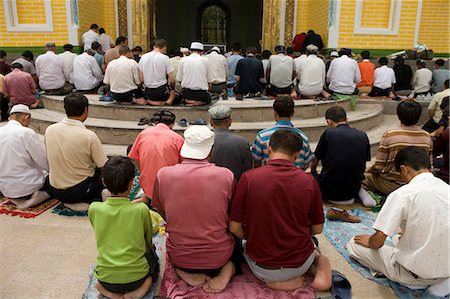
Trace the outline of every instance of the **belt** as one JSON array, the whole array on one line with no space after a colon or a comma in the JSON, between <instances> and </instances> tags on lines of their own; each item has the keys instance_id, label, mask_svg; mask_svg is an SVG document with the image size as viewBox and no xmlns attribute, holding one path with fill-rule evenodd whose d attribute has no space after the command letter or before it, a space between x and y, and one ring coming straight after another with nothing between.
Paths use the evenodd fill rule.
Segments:
<instances>
[{"instance_id":1,"label":"belt","mask_svg":"<svg viewBox=\"0 0 450 299\"><path fill-rule=\"evenodd\" d=\"M264 269L271 270L279 270L282 268L280 267L273 267L262 265L258 263L256 263L257 266Z\"/></svg>"}]
</instances>

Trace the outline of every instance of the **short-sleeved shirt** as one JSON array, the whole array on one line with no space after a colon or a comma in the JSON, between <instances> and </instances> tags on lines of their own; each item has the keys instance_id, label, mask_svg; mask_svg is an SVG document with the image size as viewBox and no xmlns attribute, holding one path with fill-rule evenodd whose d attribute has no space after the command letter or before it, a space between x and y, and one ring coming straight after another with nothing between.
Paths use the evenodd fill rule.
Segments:
<instances>
[{"instance_id":1,"label":"short-sleeved shirt","mask_svg":"<svg viewBox=\"0 0 450 299\"><path fill-rule=\"evenodd\" d=\"M393 67L395 73L396 79L396 83L394 86L394 90L410 90L411 88L411 82L413 75L412 68L408 65L402 64L398 64Z\"/></svg>"},{"instance_id":2,"label":"short-sleeved shirt","mask_svg":"<svg viewBox=\"0 0 450 299\"><path fill-rule=\"evenodd\" d=\"M302 140L302 148L299 154L298 159L294 163L296 167L302 167L307 166L313 157L313 153L311 152L308 138L305 133L298 129L294 127L290 121L277 121L274 127L263 130L258 133L254 141L251 149L252 153L253 159L257 161L261 161L264 166L269 160L268 146L271 137L274 132L279 129L286 129L293 130L301 136Z\"/></svg>"},{"instance_id":3,"label":"short-sleeved shirt","mask_svg":"<svg viewBox=\"0 0 450 299\"><path fill-rule=\"evenodd\" d=\"M352 94L355 90L357 82L358 84L361 80L361 76L359 68L357 62L345 55L342 55L341 57L333 59L330 64L330 67L327 74L327 79L330 83L329 88L331 91L343 94Z\"/></svg>"},{"instance_id":4,"label":"short-sleeved shirt","mask_svg":"<svg viewBox=\"0 0 450 299\"><path fill-rule=\"evenodd\" d=\"M444 86L444 82L449 79L450 79L450 69L440 68L439 69L435 69L432 73L433 73L432 78L433 85L432 86L432 91L436 93L441 91L445 88Z\"/></svg>"},{"instance_id":5,"label":"short-sleeved shirt","mask_svg":"<svg viewBox=\"0 0 450 299\"><path fill-rule=\"evenodd\" d=\"M92 131L87 129L81 121L66 118L61 122L51 125L46 129L45 136L45 142L50 171L49 176L51 186L58 189L66 189L75 185L94 175L96 168L102 168L108 159L103 149L102 143L96 134Z\"/></svg>"},{"instance_id":6,"label":"short-sleeved shirt","mask_svg":"<svg viewBox=\"0 0 450 299\"><path fill-rule=\"evenodd\" d=\"M44 54L42 54L37 57L35 62L36 68L36 73L39 79L39 83L40 87L44 90L50 90L62 88L65 84L70 78L69 68L65 66L66 62L65 59L51 51L48 51Z\"/></svg>"},{"instance_id":7,"label":"short-sleeved shirt","mask_svg":"<svg viewBox=\"0 0 450 299\"><path fill-rule=\"evenodd\" d=\"M215 140L212 155L212 162L219 166L225 167L229 169L234 173L236 180L239 180L242 174L246 171L252 168L252 158L248 141L243 137L230 133L228 130L219 128L214 129L215 136Z\"/></svg>"},{"instance_id":8,"label":"short-sleeved shirt","mask_svg":"<svg viewBox=\"0 0 450 299\"><path fill-rule=\"evenodd\" d=\"M103 63L103 55L97 52L96 52L93 57L94 57L96 61L100 68L102 67Z\"/></svg>"},{"instance_id":9,"label":"short-sleeved shirt","mask_svg":"<svg viewBox=\"0 0 450 299\"><path fill-rule=\"evenodd\" d=\"M99 37L98 33L91 29L82 34L82 41L84 45L84 49L85 51L91 48L93 42L99 42Z\"/></svg>"},{"instance_id":10,"label":"short-sleeved shirt","mask_svg":"<svg viewBox=\"0 0 450 299\"><path fill-rule=\"evenodd\" d=\"M260 79L264 77L264 71L262 63L260 60L253 56L247 56L247 57L239 61L237 65L235 75L240 76L239 87L240 91L244 94L249 93L255 93L261 91L261 84Z\"/></svg>"},{"instance_id":11,"label":"short-sleeved shirt","mask_svg":"<svg viewBox=\"0 0 450 299\"><path fill-rule=\"evenodd\" d=\"M207 91L209 87L208 83L212 83L213 78L212 71L207 58L203 57L196 53L192 53L192 54L186 57L181 58L176 80L180 82L182 87L193 90L202 90Z\"/></svg>"},{"instance_id":12,"label":"short-sleeved shirt","mask_svg":"<svg viewBox=\"0 0 450 299\"><path fill-rule=\"evenodd\" d=\"M322 59L318 58L315 54L311 54L304 58L294 60L296 67L296 71L298 82L298 88L301 95L308 96L313 96L318 95L322 92L325 81L326 74L325 69L325 64Z\"/></svg>"},{"instance_id":13,"label":"short-sleeved shirt","mask_svg":"<svg viewBox=\"0 0 450 299\"><path fill-rule=\"evenodd\" d=\"M174 165L182 161L180 153L184 140L181 136L172 130L167 125L160 123L153 127L147 128L139 134L133 145L129 154L129 157L134 160L138 160L140 164L140 184L144 192L148 197L153 198L153 188L157 173L163 167Z\"/></svg>"},{"instance_id":14,"label":"short-sleeved shirt","mask_svg":"<svg viewBox=\"0 0 450 299\"><path fill-rule=\"evenodd\" d=\"M430 161L432 161L432 140L429 133L414 125L410 126L401 125L397 127L386 131L383 135L376 155L375 162L371 168L371 172L379 172L381 177L387 180L396 181L402 183L404 182L399 172L396 171L395 166L395 158L398 152L403 148L409 146L415 146L423 148L430 156Z\"/></svg>"},{"instance_id":15,"label":"short-sleeved shirt","mask_svg":"<svg viewBox=\"0 0 450 299\"><path fill-rule=\"evenodd\" d=\"M431 91L430 90L432 79L432 71L426 68L422 68L417 70L414 74L413 79L413 84L415 93L419 93Z\"/></svg>"},{"instance_id":16,"label":"short-sleeved shirt","mask_svg":"<svg viewBox=\"0 0 450 299\"><path fill-rule=\"evenodd\" d=\"M111 43L112 45L113 43L111 36L110 36L105 33L101 33L99 37L99 42L101 45L104 52L108 51L111 47Z\"/></svg>"},{"instance_id":17,"label":"short-sleeved shirt","mask_svg":"<svg viewBox=\"0 0 450 299\"><path fill-rule=\"evenodd\" d=\"M125 56L122 56L110 62L107 67L105 72L104 83L106 84L110 84L110 90L115 93L125 93L137 89L140 82L139 70L137 62L133 59L130 59Z\"/></svg>"},{"instance_id":18,"label":"short-sleeved shirt","mask_svg":"<svg viewBox=\"0 0 450 299\"><path fill-rule=\"evenodd\" d=\"M393 84L397 83L396 82L395 73L392 69L385 65L383 65L376 69L375 72L374 81L373 86L377 87L381 89L385 89L392 88Z\"/></svg>"},{"instance_id":19,"label":"short-sleeved shirt","mask_svg":"<svg viewBox=\"0 0 450 299\"><path fill-rule=\"evenodd\" d=\"M226 168L217 166L205 160L198 160L186 159L180 164L163 168L158 172L152 205L159 210L164 210L167 222L166 230L169 234L167 245L168 252L171 263L177 267L195 269L213 269L221 267L230 260L233 251L234 241L228 230L229 219L228 213L235 186L234 174Z\"/></svg>"},{"instance_id":20,"label":"short-sleeved shirt","mask_svg":"<svg viewBox=\"0 0 450 299\"><path fill-rule=\"evenodd\" d=\"M370 144L366 133L350 127L346 124L341 124L334 128L327 128L321 136L315 152L316 158L322 161L321 183L320 183L322 194L325 199L336 200L348 200L356 196L360 188L366 166L366 161L371 160L370 149Z\"/></svg>"},{"instance_id":21,"label":"short-sleeved shirt","mask_svg":"<svg viewBox=\"0 0 450 299\"><path fill-rule=\"evenodd\" d=\"M363 86L373 86L374 80L374 78L375 64L371 62L367 59L364 59L362 62L358 63L358 65L360 72L361 76L361 80L357 85L358 87Z\"/></svg>"},{"instance_id":22,"label":"short-sleeved shirt","mask_svg":"<svg viewBox=\"0 0 450 299\"><path fill-rule=\"evenodd\" d=\"M36 74L36 70L35 67L32 62L31 62L27 60L22 57L20 57L12 62L12 64L17 63L21 64L23 67L23 71L24 71L32 75L34 75Z\"/></svg>"},{"instance_id":23,"label":"short-sleeved shirt","mask_svg":"<svg viewBox=\"0 0 450 299\"><path fill-rule=\"evenodd\" d=\"M103 202L94 202L89 207L88 215L95 233L98 254L94 274L97 279L103 282L114 284L122 284L136 281L145 277L149 271L148 261L145 257L146 250L152 246L152 223L149 209L144 203L134 204L127 198L112 197Z\"/></svg>"},{"instance_id":24,"label":"short-sleeved shirt","mask_svg":"<svg viewBox=\"0 0 450 299\"><path fill-rule=\"evenodd\" d=\"M156 88L161 86L167 84L167 75L171 73L174 69L170 62L169 57L156 50L147 53L142 56L139 62L139 70L143 73L144 79L144 83L145 87L152 88Z\"/></svg>"},{"instance_id":25,"label":"short-sleeved shirt","mask_svg":"<svg viewBox=\"0 0 450 299\"><path fill-rule=\"evenodd\" d=\"M440 107L442 103L444 97L446 97L450 96L450 88L449 88L435 94L430 102L429 106L428 107L429 110L434 110L433 120L437 123L439 123L442 117L443 113Z\"/></svg>"},{"instance_id":26,"label":"short-sleeved shirt","mask_svg":"<svg viewBox=\"0 0 450 299\"><path fill-rule=\"evenodd\" d=\"M234 84L236 83L235 72L236 74L236 69L238 62L244 58L244 57L238 54L234 54L227 58L228 72L227 84Z\"/></svg>"},{"instance_id":27,"label":"short-sleeved shirt","mask_svg":"<svg viewBox=\"0 0 450 299\"><path fill-rule=\"evenodd\" d=\"M227 60L225 56L220 54L215 51L213 51L209 54L204 56L209 59L208 60L212 71L212 84L226 83L227 77L228 66L227 65Z\"/></svg>"},{"instance_id":28,"label":"short-sleeved shirt","mask_svg":"<svg viewBox=\"0 0 450 299\"><path fill-rule=\"evenodd\" d=\"M450 135L450 128L445 129L434 142L433 147L433 156L436 157L441 154L442 154L444 162L442 166L440 168L437 174L437 176L444 180L444 181L448 183L449 181L449 169L450 165L449 161L450 157L449 153L449 149L450 143L449 145Z\"/></svg>"},{"instance_id":29,"label":"short-sleeved shirt","mask_svg":"<svg viewBox=\"0 0 450 299\"><path fill-rule=\"evenodd\" d=\"M26 72L22 71L18 69L14 69L12 72L5 76L5 91L9 96L12 104L24 104L29 106L35 102L36 100L34 93L36 89L36 84L34 80L30 74Z\"/></svg>"},{"instance_id":30,"label":"short-sleeved shirt","mask_svg":"<svg viewBox=\"0 0 450 299\"><path fill-rule=\"evenodd\" d=\"M395 245L394 254L395 261L411 272L423 279L435 279L439 278L446 279L450 276L449 258L450 226L450 203L449 198L450 190L449 185L438 178L434 177L432 173L426 172L417 175L406 185L396 190L389 195L380 212L374 224L373 228L389 236L395 235L400 227L403 234Z\"/></svg>"},{"instance_id":31,"label":"short-sleeved shirt","mask_svg":"<svg viewBox=\"0 0 450 299\"><path fill-rule=\"evenodd\" d=\"M293 73L295 69L294 60L290 57L282 53L278 53L280 54L270 56L269 61L268 67L270 70L270 82L268 82L278 88L284 88L288 87L293 84L292 77Z\"/></svg>"},{"instance_id":32,"label":"short-sleeved shirt","mask_svg":"<svg viewBox=\"0 0 450 299\"><path fill-rule=\"evenodd\" d=\"M267 166L251 170L243 174L239 182L232 204L230 220L236 222L244 224L245 235L247 240L246 251L251 259L264 266L292 268L302 266L314 250L311 238L311 226L323 224L324 218L321 193L316 181L312 176L297 168L288 160L277 159L269 161Z\"/></svg>"}]
</instances>

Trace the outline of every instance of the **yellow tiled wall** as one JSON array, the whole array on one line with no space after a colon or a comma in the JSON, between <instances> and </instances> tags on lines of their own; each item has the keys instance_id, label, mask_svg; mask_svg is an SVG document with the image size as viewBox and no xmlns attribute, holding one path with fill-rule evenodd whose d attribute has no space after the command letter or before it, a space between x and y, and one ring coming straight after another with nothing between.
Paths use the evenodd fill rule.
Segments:
<instances>
[{"instance_id":1,"label":"yellow tiled wall","mask_svg":"<svg viewBox=\"0 0 450 299\"><path fill-rule=\"evenodd\" d=\"M53 41L58 45L66 44L68 39L66 15L65 0L52 0L53 24L54 32L8 32L6 28L6 23L4 7L4 2L0 0L0 47L35 46L44 46L45 42ZM19 7L20 6L18 19L21 20L20 14L25 11L31 11L29 10L39 9L41 1L27 0L16 1ZM46 14L38 16L34 24L41 23L46 23L43 19ZM28 17L28 15L24 15L24 17Z\"/></svg>"},{"instance_id":2,"label":"yellow tiled wall","mask_svg":"<svg viewBox=\"0 0 450 299\"><path fill-rule=\"evenodd\" d=\"M81 37L83 33L89 30L91 24L95 23L101 28L103 27L108 35L112 37L114 42L116 36L115 23L115 19L114 0L99 0L95 1L87 0L79 0L79 28L78 32L80 44L81 44Z\"/></svg>"},{"instance_id":3,"label":"yellow tiled wall","mask_svg":"<svg viewBox=\"0 0 450 299\"><path fill-rule=\"evenodd\" d=\"M362 8L364 16L361 20L361 26L371 28L388 28L389 26L390 12L391 0L364 0L363 3Z\"/></svg>"},{"instance_id":4,"label":"yellow tiled wall","mask_svg":"<svg viewBox=\"0 0 450 299\"><path fill-rule=\"evenodd\" d=\"M423 0L423 4L418 42L419 43L427 44L427 47L438 53L450 53L450 12L450 4L448 0Z\"/></svg>"},{"instance_id":5,"label":"yellow tiled wall","mask_svg":"<svg viewBox=\"0 0 450 299\"><path fill-rule=\"evenodd\" d=\"M16 0L16 4L17 10L18 20L20 24L45 24L46 20L41 16L45 16L45 9L44 0Z\"/></svg>"},{"instance_id":6,"label":"yellow tiled wall","mask_svg":"<svg viewBox=\"0 0 450 299\"><path fill-rule=\"evenodd\" d=\"M398 35L359 34L354 34L354 22L356 1L352 0L342 0L341 10L340 25L339 47L363 48L376 49L411 49L413 45L415 29L417 8L417 0L403 0L401 10L399 33ZM375 13L374 11L368 12L363 9L362 16L362 20L369 17ZM375 6L376 12L384 16L383 6Z\"/></svg>"},{"instance_id":7,"label":"yellow tiled wall","mask_svg":"<svg viewBox=\"0 0 450 299\"><path fill-rule=\"evenodd\" d=\"M311 29L315 31L315 33L320 34L325 45L326 48L328 37L328 24L329 0L298 0L297 25L297 30L296 34L306 32Z\"/></svg>"}]
</instances>

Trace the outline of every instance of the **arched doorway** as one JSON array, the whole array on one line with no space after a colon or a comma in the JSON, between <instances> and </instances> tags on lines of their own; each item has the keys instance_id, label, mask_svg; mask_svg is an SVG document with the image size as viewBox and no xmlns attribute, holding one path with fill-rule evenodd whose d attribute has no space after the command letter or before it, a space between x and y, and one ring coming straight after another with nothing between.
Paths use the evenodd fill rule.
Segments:
<instances>
[{"instance_id":1,"label":"arched doorway","mask_svg":"<svg viewBox=\"0 0 450 299\"><path fill-rule=\"evenodd\" d=\"M216 44L227 44L229 40L230 16L230 11L228 7L222 2L215 0L211 0L204 3L199 7L197 15L198 17L198 37L203 43Z\"/></svg>"}]
</instances>

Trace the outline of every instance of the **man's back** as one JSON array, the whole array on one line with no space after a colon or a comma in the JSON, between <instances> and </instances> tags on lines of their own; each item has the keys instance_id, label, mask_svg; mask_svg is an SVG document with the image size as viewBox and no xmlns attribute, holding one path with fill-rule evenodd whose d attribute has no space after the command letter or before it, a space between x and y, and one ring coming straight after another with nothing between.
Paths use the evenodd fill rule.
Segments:
<instances>
[{"instance_id":1,"label":"man's back","mask_svg":"<svg viewBox=\"0 0 450 299\"><path fill-rule=\"evenodd\" d=\"M445 88L444 86L444 82L449 79L450 79L450 69L440 68L439 69L435 69L433 72L432 78L433 84L432 91L436 93L442 91L443 88Z\"/></svg>"},{"instance_id":2,"label":"man's back","mask_svg":"<svg viewBox=\"0 0 450 299\"><path fill-rule=\"evenodd\" d=\"M228 69L227 62L226 58L222 55L214 51L211 52L211 53L205 56L208 60L211 68L212 74L212 79L213 77L212 83L216 84L217 83L225 83L227 79L227 71Z\"/></svg>"},{"instance_id":3,"label":"man's back","mask_svg":"<svg viewBox=\"0 0 450 299\"><path fill-rule=\"evenodd\" d=\"M94 175L96 166L100 168L106 163L107 158L103 150L103 146L95 133L89 130L79 121L66 118L61 122L52 125L47 128L45 134L45 142L50 170L50 183L52 187L60 189L66 189L73 186Z\"/></svg>"},{"instance_id":4,"label":"man's back","mask_svg":"<svg viewBox=\"0 0 450 299\"><path fill-rule=\"evenodd\" d=\"M361 79L359 68L356 61L352 59L345 55L344 55L331 61L330 67L328 71L327 77L330 82L329 88L333 91L338 93L347 94L351 94L355 91L356 83L359 83Z\"/></svg>"},{"instance_id":5,"label":"man's back","mask_svg":"<svg viewBox=\"0 0 450 299\"><path fill-rule=\"evenodd\" d=\"M432 173L426 172L417 175L406 185L391 193L379 214L373 228L380 230L385 234L392 236L396 234L398 227L403 232L395 247L394 256L395 260L408 270L421 278L430 279L450 277L448 244L450 240L450 203L448 196L450 191L449 185L438 178L434 177Z\"/></svg>"},{"instance_id":6,"label":"man's back","mask_svg":"<svg viewBox=\"0 0 450 299\"><path fill-rule=\"evenodd\" d=\"M48 51L44 54L39 55L36 59L36 70L39 80L39 84L42 89L46 90L57 89L63 87L67 78L68 80L68 71L64 70L64 65L65 63L63 58L57 55L53 51Z\"/></svg>"},{"instance_id":7,"label":"man's back","mask_svg":"<svg viewBox=\"0 0 450 299\"><path fill-rule=\"evenodd\" d=\"M164 210L167 222L166 230L171 234L167 245L171 261L176 267L200 269L213 269L223 266L229 259L233 250L234 242L228 230L228 211L234 189L234 177L231 171L223 167L219 167L205 160L198 160L186 159L180 164L163 168L158 173L155 192L152 204L155 208Z\"/></svg>"},{"instance_id":8,"label":"man's back","mask_svg":"<svg viewBox=\"0 0 450 299\"><path fill-rule=\"evenodd\" d=\"M260 264L271 267L281 267L292 268L301 266L311 254L314 248L311 238L311 226L323 223L323 217L322 200L319 188L315 180L312 176L293 166L292 162L285 160L270 160L268 165L260 168L251 170L243 174L241 178L233 200L233 205L229 219L244 224L247 242L246 251L250 258Z\"/></svg>"},{"instance_id":9,"label":"man's back","mask_svg":"<svg viewBox=\"0 0 450 299\"><path fill-rule=\"evenodd\" d=\"M279 88L286 88L292 84L292 77L295 66L294 65L294 60L290 57L281 53L279 54L270 56L269 60L270 76L270 81L269 83Z\"/></svg>"},{"instance_id":10,"label":"man's back","mask_svg":"<svg viewBox=\"0 0 450 299\"><path fill-rule=\"evenodd\" d=\"M394 70L396 78L396 83L394 86L394 90L407 90L411 89L411 82L413 75L411 67L409 65L399 64L394 66Z\"/></svg>"},{"instance_id":11,"label":"man's back","mask_svg":"<svg viewBox=\"0 0 450 299\"><path fill-rule=\"evenodd\" d=\"M255 93L261 91L261 84L260 79L264 77L264 72L262 62L254 56L248 56L238 62L236 69L236 75L240 76L240 80L239 85L240 89L244 94L250 92Z\"/></svg>"},{"instance_id":12,"label":"man's back","mask_svg":"<svg viewBox=\"0 0 450 299\"><path fill-rule=\"evenodd\" d=\"M113 42L111 36L107 35L106 33L102 33L99 37L99 42L101 45L104 52L108 51L111 47L111 45Z\"/></svg>"},{"instance_id":13,"label":"man's back","mask_svg":"<svg viewBox=\"0 0 450 299\"><path fill-rule=\"evenodd\" d=\"M62 57L64 60L64 68L65 68L67 73L69 76L69 82L72 83L73 83L72 77L73 75L73 61L76 56L77 58L77 54L73 53L69 51L65 51L65 52L59 54L58 56Z\"/></svg>"},{"instance_id":14,"label":"man's back","mask_svg":"<svg viewBox=\"0 0 450 299\"><path fill-rule=\"evenodd\" d=\"M79 90L88 90L92 89L98 85L101 81L102 77L102 71L94 57L86 53L76 56L73 63L73 80L75 87Z\"/></svg>"},{"instance_id":15,"label":"man's back","mask_svg":"<svg viewBox=\"0 0 450 299\"><path fill-rule=\"evenodd\" d=\"M227 84L236 84L235 73L238 62L244 57L238 54L234 54L227 58L228 72Z\"/></svg>"},{"instance_id":16,"label":"man's back","mask_svg":"<svg viewBox=\"0 0 450 299\"><path fill-rule=\"evenodd\" d=\"M189 56L181 58L180 65L177 75L177 81L180 81L183 88L188 88L194 90L209 90L208 83L212 81L212 73L210 68L208 64L208 58L203 57L196 53L194 53Z\"/></svg>"},{"instance_id":17,"label":"man's back","mask_svg":"<svg viewBox=\"0 0 450 299\"><path fill-rule=\"evenodd\" d=\"M367 59L366 59L359 63L358 62L358 66L361 74L361 80L358 84L357 86L372 86L374 82L374 78L375 64L371 62Z\"/></svg>"},{"instance_id":18,"label":"man's back","mask_svg":"<svg viewBox=\"0 0 450 299\"><path fill-rule=\"evenodd\" d=\"M36 89L36 84L32 77L29 73L22 71L14 68L12 72L5 76L4 82L5 86L5 90L9 95L11 104L22 104L29 105L33 104L36 100L34 96L34 93Z\"/></svg>"},{"instance_id":19,"label":"man's back","mask_svg":"<svg viewBox=\"0 0 450 299\"><path fill-rule=\"evenodd\" d=\"M12 64L16 63L20 63L23 67L23 71L28 73L32 75L36 74L36 71L34 66L33 63L27 60L22 57L20 57L13 61Z\"/></svg>"},{"instance_id":20,"label":"man's back","mask_svg":"<svg viewBox=\"0 0 450 299\"><path fill-rule=\"evenodd\" d=\"M318 58L316 55L312 54L303 59L299 60L297 64L297 69L296 69L300 93L306 89L315 89L318 95L322 91L325 80L326 73L325 72L325 64L322 59Z\"/></svg>"},{"instance_id":21,"label":"man's back","mask_svg":"<svg viewBox=\"0 0 450 299\"><path fill-rule=\"evenodd\" d=\"M154 184L158 171L163 167L174 165L181 162L180 151L184 141L182 137L170 129L167 125L160 123L154 127L148 128L139 134L129 154L129 157L134 160L139 160L141 173L140 182L145 194L150 197L152 197Z\"/></svg>"},{"instance_id":22,"label":"man's back","mask_svg":"<svg viewBox=\"0 0 450 299\"><path fill-rule=\"evenodd\" d=\"M44 146L37 135L32 129L24 127L17 121L11 120L4 126L0 128L0 159L0 190L3 195L8 197L15 198L29 195L41 187L45 179L43 171L48 171L48 164Z\"/></svg>"},{"instance_id":23,"label":"man's back","mask_svg":"<svg viewBox=\"0 0 450 299\"><path fill-rule=\"evenodd\" d=\"M430 90L430 86L432 79L432 71L427 68L422 68L417 70L414 74L413 81L414 90L416 93L427 92Z\"/></svg>"},{"instance_id":24,"label":"man's back","mask_svg":"<svg viewBox=\"0 0 450 299\"><path fill-rule=\"evenodd\" d=\"M161 86L167 83L167 75L173 71L173 68L169 61L169 57L155 50L151 51L151 52L144 54L141 58L139 62L139 67L144 76L144 83L146 87L152 88L156 88Z\"/></svg>"},{"instance_id":25,"label":"man's back","mask_svg":"<svg viewBox=\"0 0 450 299\"><path fill-rule=\"evenodd\" d=\"M239 180L242 174L246 171L252 168L252 158L248 142L245 138L231 133L225 129L214 129L215 139L212 155L212 162L219 166L225 167L229 169L234 173L236 180Z\"/></svg>"},{"instance_id":26,"label":"man's back","mask_svg":"<svg viewBox=\"0 0 450 299\"><path fill-rule=\"evenodd\" d=\"M122 55L119 59L114 60L109 63L105 73L104 83L110 84L110 88L112 92L119 93L124 93L138 88L137 84L140 84L139 70L137 62Z\"/></svg>"},{"instance_id":27,"label":"man's back","mask_svg":"<svg viewBox=\"0 0 450 299\"><path fill-rule=\"evenodd\" d=\"M366 134L345 124L341 124L334 128L326 129L322 135L316 149L315 154L316 158L322 161L321 184L321 188L324 198L336 200L347 200L354 197L358 192L363 179L366 166L366 161L370 160L370 146L368 138Z\"/></svg>"}]
</instances>

